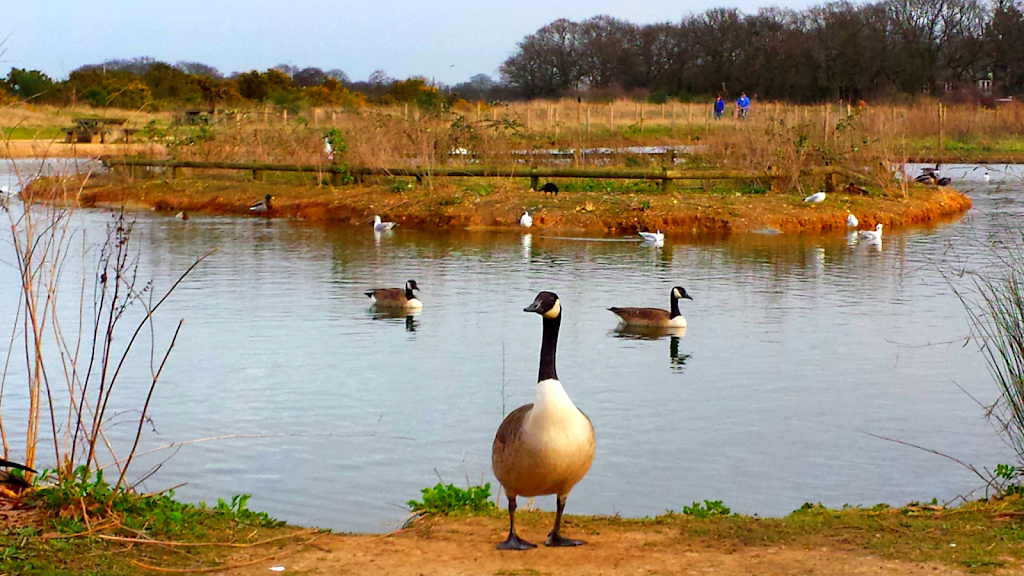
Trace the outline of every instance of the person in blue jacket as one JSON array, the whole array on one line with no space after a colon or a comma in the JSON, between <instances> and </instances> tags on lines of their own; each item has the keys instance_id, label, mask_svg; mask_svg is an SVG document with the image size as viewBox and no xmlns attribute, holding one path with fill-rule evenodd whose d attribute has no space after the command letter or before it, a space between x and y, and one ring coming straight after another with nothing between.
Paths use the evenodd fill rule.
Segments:
<instances>
[{"instance_id":1,"label":"person in blue jacket","mask_svg":"<svg viewBox=\"0 0 1024 576\"><path fill-rule=\"evenodd\" d=\"M714 104L714 119L719 120L724 113L725 109L725 102L720 95L716 97Z\"/></svg>"},{"instance_id":2,"label":"person in blue jacket","mask_svg":"<svg viewBox=\"0 0 1024 576\"><path fill-rule=\"evenodd\" d=\"M745 93L741 93L741 95L737 101L737 106L739 117L740 119L745 120L748 111L750 106L750 100Z\"/></svg>"}]
</instances>

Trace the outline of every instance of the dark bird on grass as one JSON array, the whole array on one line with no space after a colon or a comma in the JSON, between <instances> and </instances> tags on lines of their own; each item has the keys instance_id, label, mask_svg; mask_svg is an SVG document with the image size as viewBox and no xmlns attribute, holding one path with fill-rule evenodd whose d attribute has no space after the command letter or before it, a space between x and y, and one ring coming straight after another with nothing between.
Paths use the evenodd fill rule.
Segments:
<instances>
[{"instance_id":1,"label":"dark bird on grass","mask_svg":"<svg viewBox=\"0 0 1024 576\"><path fill-rule=\"evenodd\" d=\"M6 471L0 471L0 484L10 485L22 489L30 487L30 484L23 478L12 474ZM4 459L0 459L0 467L13 468L33 473L37 473L35 470L25 465L9 461Z\"/></svg>"},{"instance_id":2,"label":"dark bird on grass","mask_svg":"<svg viewBox=\"0 0 1024 576\"><path fill-rule=\"evenodd\" d=\"M263 200L260 200L254 203L249 207L249 211L253 213L266 213L270 212L272 208L271 204L272 196L268 193Z\"/></svg>"},{"instance_id":3,"label":"dark bird on grass","mask_svg":"<svg viewBox=\"0 0 1024 576\"><path fill-rule=\"evenodd\" d=\"M850 182L844 189L845 193L853 195L853 194L862 195L867 195L870 193L864 188L859 186L852 182Z\"/></svg>"},{"instance_id":4,"label":"dark bird on grass","mask_svg":"<svg viewBox=\"0 0 1024 576\"><path fill-rule=\"evenodd\" d=\"M587 473L593 461L596 443L593 427L589 418L573 404L558 379L555 366L556 349L561 317L561 306L558 296L551 292L540 292L532 304L523 310L540 314L544 320L538 379L534 402L517 408L506 417L498 428L492 447L492 470L506 491L508 502L510 529L507 539L496 546L501 550L526 550L537 546L519 538L515 529L514 517L517 496L531 497L554 494L557 498L555 522L546 542L547 546L579 546L585 542L564 538L560 532L566 498L571 490Z\"/></svg>"},{"instance_id":5,"label":"dark bird on grass","mask_svg":"<svg viewBox=\"0 0 1024 576\"><path fill-rule=\"evenodd\" d=\"M541 186L540 191L546 192L548 193L552 193L557 196L559 189L555 183L551 182L548 182Z\"/></svg>"}]
</instances>

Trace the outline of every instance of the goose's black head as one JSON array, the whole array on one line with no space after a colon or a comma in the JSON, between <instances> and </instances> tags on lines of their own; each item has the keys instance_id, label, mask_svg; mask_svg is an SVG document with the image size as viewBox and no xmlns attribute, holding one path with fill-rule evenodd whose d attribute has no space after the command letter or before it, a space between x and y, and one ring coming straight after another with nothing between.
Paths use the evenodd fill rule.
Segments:
<instances>
[{"instance_id":1,"label":"goose's black head","mask_svg":"<svg viewBox=\"0 0 1024 576\"><path fill-rule=\"evenodd\" d=\"M543 291L538 294L533 303L524 309L525 312L534 312L539 314L546 318L556 318L561 314L559 298L554 292Z\"/></svg>"},{"instance_id":2,"label":"goose's black head","mask_svg":"<svg viewBox=\"0 0 1024 576\"><path fill-rule=\"evenodd\" d=\"M681 299L683 298L692 300L692 297L687 294L686 290L683 287L677 286L672 289L671 296L676 299Z\"/></svg>"},{"instance_id":3,"label":"goose's black head","mask_svg":"<svg viewBox=\"0 0 1024 576\"><path fill-rule=\"evenodd\" d=\"M412 290L419 291L418 285L417 284L415 280L409 279L411 280L408 280L406 285L406 289L412 291Z\"/></svg>"}]
</instances>

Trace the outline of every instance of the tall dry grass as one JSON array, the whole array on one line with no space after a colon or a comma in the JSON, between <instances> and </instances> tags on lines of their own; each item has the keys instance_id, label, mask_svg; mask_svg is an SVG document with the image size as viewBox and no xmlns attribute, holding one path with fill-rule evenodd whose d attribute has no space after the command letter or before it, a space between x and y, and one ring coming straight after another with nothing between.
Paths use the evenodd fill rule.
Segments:
<instances>
[{"instance_id":1,"label":"tall dry grass","mask_svg":"<svg viewBox=\"0 0 1024 576\"><path fill-rule=\"evenodd\" d=\"M175 284L160 290L139 276L139 249L135 246L132 222L119 212L108 222L104 236L98 243L89 244L74 215L81 183L68 187L72 179L48 178L25 190L25 184L39 174L23 174L18 163L9 164L23 190L20 199L6 198L0 204L0 214L7 226L0 238L0 258L14 267L19 281L15 308L11 332L0 382L0 434L5 458L53 469L60 481L72 481L108 466L117 470L115 489L132 487L128 472L147 418L150 402L182 323L167 340L157 344L154 316L167 297L196 265L185 271ZM134 408L139 415L132 444L116 446L106 434L126 385L123 368L133 355L149 355L151 366L145 403ZM9 387L26 385L27 408L3 399L22 395ZM25 440L23 451L12 445L11 437Z\"/></svg>"}]
</instances>

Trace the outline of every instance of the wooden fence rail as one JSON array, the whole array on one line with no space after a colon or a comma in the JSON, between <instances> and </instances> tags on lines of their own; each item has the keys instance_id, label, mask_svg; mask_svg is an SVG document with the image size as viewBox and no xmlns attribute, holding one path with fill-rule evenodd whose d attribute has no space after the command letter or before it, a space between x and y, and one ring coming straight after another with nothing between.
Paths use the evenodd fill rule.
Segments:
<instances>
[{"instance_id":1,"label":"wooden fence rail","mask_svg":"<svg viewBox=\"0 0 1024 576\"><path fill-rule=\"evenodd\" d=\"M315 174L331 174L332 182L345 175L361 178L367 176L395 176L414 177L418 180L435 177L531 178L531 188L538 189L540 178L632 179L660 181L666 191L670 189L673 180L733 180L768 181L774 184L776 179L792 178L792 173L775 170L759 171L717 170L623 169L528 167L496 167L474 166L452 167L407 167L387 168L353 167L334 164L277 164L273 163L169 160L117 157L105 157L101 160L105 166L112 168L158 167L171 168L173 177L182 177L181 168L216 169L251 171L254 179L261 180L264 172L297 172ZM801 171L801 175L824 176L827 191L831 191L835 185L835 176L847 172L841 168L832 166L810 167Z\"/></svg>"}]
</instances>

